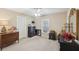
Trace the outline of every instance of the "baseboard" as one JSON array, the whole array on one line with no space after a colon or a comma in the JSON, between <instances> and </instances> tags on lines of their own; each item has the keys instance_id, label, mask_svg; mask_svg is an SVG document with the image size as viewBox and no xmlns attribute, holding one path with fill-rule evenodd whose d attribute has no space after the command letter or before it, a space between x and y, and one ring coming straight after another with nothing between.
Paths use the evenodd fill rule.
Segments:
<instances>
[{"instance_id":1,"label":"baseboard","mask_svg":"<svg viewBox=\"0 0 79 59\"><path fill-rule=\"evenodd\" d=\"M24 39L26 39L26 37L23 37L19 38L19 40Z\"/></svg>"}]
</instances>

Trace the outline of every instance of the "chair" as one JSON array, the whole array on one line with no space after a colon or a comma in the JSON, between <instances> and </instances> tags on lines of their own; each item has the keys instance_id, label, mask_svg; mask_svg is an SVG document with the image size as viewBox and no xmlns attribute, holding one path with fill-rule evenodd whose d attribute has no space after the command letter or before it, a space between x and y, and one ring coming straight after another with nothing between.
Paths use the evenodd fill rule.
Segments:
<instances>
[{"instance_id":1,"label":"chair","mask_svg":"<svg viewBox=\"0 0 79 59\"><path fill-rule=\"evenodd\" d=\"M54 40L56 40L56 36L57 38L56 33L55 31L50 31L49 35L49 39Z\"/></svg>"}]
</instances>

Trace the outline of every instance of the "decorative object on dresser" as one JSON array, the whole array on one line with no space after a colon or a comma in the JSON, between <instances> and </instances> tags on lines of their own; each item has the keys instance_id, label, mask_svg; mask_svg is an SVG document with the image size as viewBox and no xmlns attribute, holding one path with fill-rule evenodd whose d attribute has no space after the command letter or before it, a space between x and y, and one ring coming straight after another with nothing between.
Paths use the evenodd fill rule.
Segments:
<instances>
[{"instance_id":1,"label":"decorative object on dresser","mask_svg":"<svg viewBox=\"0 0 79 59\"><path fill-rule=\"evenodd\" d=\"M10 33L1 33L0 36L0 47L2 51L2 48L6 47L12 44L18 40L19 43L19 32L12 32Z\"/></svg>"},{"instance_id":2,"label":"decorative object on dresser","mask_svg":"<svg viewBox=\"0 0 79 59\"><path fill-rule=\"evenodd\" d=\"M12 27L8 29L8 32L16 32L17 28L14 26L10 26Z\"/></svg>"},{"instance_id":3,"label":"decorative object on dresser","mask_svg":"<svg viewBox=\"0 0 79 59\"><path fill-rule=\"evenodd\" d=\"M3 33L7 33L5 32L7 31L6 26L10 25L8 24L8 20L0 20L0 26L2 26L1 32Z\"/></svg>"},{"instance_id":4,"label":"decorative object on dresser","mask_svg":"<svg viewBox=\"0 0 79 59\"><path fill-rule=\"evenodd\" d=\"M1 31L2 33L6 33L6 28L7 27L3 26Z\"/></svg>"}]
</instances>

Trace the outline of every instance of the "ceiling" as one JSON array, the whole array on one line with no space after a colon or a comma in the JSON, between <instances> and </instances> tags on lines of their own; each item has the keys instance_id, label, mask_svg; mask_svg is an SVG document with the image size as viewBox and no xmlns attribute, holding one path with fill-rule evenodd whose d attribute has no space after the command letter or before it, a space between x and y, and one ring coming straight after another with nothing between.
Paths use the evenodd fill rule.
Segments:
<instances>
[{"instance_id":1,"label":"ceiling","mask_svg":"<svg viewBox=\"0 0 79 59\"><path fill-rule=\"evenodd\" d=\"M68 10L68 8L39 8L40 10L40 12L39 12L41 16L43 16L55 13L64 12ZM36 11L37 12L36 8L6 8L9 10L16 11L17 12L27 14L25 15L35 16Z\"/></svg>"}]
</instances>

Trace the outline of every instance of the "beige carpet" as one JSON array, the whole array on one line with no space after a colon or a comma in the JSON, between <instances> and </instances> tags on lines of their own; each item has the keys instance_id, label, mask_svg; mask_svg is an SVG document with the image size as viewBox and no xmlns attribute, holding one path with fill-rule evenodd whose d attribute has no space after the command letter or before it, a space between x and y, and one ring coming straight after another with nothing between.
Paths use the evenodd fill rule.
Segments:
<instances>
[{"instance_id":1,"label":"beige carpet","mask_svg":"<svg viewBox=\"0 0 79 59\"><path fill-rule=\"evenodd\" d=\"M14 44L9 46L5 48L3 48L3 51L59 51L59 47L60 49L58 41L55 41L44 38L39 36L35 36L35 37L24 39L20 40L20 42L18 43L14 43Z\"/></svg>"}]
</instances>

